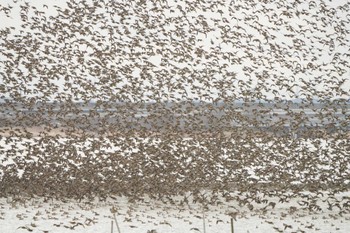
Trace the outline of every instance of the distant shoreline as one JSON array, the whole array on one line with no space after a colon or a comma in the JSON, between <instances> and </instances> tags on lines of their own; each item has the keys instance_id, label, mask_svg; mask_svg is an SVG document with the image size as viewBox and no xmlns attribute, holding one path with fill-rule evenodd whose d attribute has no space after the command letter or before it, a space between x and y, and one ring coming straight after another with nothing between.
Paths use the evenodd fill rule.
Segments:
<instances>
[{"instance_id":1,"label":"distant shoreline","mask_svg":"<svg viewBox=\"0 0 350 233\"><path fill-rule=\"evenodd\" d=\"M84 130L76 128L62 127L35 126L29 127L24 127L16 126L14 127L0 127L0 136L5 137L15 137L17 136L31 138L29 137L51 136L51 137L58 136L62 137L69 136L81 137L86 136L91 137L95 136L100 137L146 137L179 136L186 138L199 138L203 137L208 138L218 138L222 137L227 138L235 137L242 138L248 138L252 137L259 138L270 137L268 138L281 137L290 137L290 135L280 136L273 132L257 132L252 135L252 132L246 131L243 128L239 130L227 130L214 132L209 130L197 131L169 131L156 131L148 130L150 131L130 130L129 131L120 129L112 130L107 130L102 128L98 131L94 130ZM341 135L343 139L350 139L350 132L341 133L343 134L322 132L320 134L312 136L317 136L317 138L336 138ZM309 138L304 136L300 136L300 138Z\"/></svg>"}]
</instances>

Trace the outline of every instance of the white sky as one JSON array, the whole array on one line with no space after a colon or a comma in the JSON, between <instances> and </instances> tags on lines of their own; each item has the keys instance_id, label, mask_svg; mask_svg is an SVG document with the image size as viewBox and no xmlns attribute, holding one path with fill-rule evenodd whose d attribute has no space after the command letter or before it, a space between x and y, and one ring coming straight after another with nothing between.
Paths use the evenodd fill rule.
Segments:
<instances>
[{"instance_id":1,"label":"white sky","mask_svg":"<svg viewBox=\"0 0 350 233\"><path fill-rule=\"evenodd\" d=\"M299 97L305 97L301 92L304 81L309 84L313 84L312 88L316 93L316 98L320 92L328 92L331 88L328 81L335 78L346 79L340 88L345 92L341 95L337 92L329 95L334 98L350 98L350 67L344 67L346 73L341 76L335 71L331 72L326 77L324 70L318 71L316 70L295 74L291 72L299 65L306 67L312 58L311 52L304 54L293 49L285 50L292 55L285 58L288 63L292 64L292 69L287 68L273 62L269 68L268 60L269 46L262 43L261 51L252 51L251 54L255 57L263 56L260 64L256 65L250 59L243 59L240 65L221 60L217 61L219 67L227 64L227 71L237 73L236 79L232 79L232 88L225 89L228 96L242 96L241 88L236 88L241 79L246 84L249 78L251 83L244 85L243 90L256 91L260 85L270 87L270 90L261 90L266 98L273 98L275 94L286 99L296 98L276 83L284 82L288 85L298 84L292 88L294 92L301 93ZM306 48L317 51L315 64L325 64L324 68L330 70L335 68L330 63L337 53L344 54L350 54L350 36L347 32L345 44L339 45L336 40L336 31L332 23L323 28L320 20L309 16L292 17L287 24L292 28L309 27L305 20L313 21L317 27L324 30L323 32L317 31L306 31L304 36L295 35L303 39ZM213 28L215 19L220 20L224 17L229 20L228 25L233 25L241 27L241 31L253 35L252 39L249 43L259 44L256 40L265 41L264 37L246 22L247 18L254 17L253 11L266 8L273 9L280 15L279 9L276 4L263 4L258 0L255 8L251 8L244 10L235 10L237 6L242 6L242 1L225 1L222 16L217 10L209 11L200 11L189 13L186 18L194 22L201 14ZM200 47L209 52L219 45L222 52L232 52L237 57L243 57L246 53L245 49L235 46L229 43L222 43L222 37L219 29L205 35L201 34L197 35L195 47ZM152 86L159 86L159 93L171 93L175 96L182 96L179 92L169 90L169 86L157 83L157 79L142 79L140 76L141 68L134 68L132 74L137 82L141 82L144 92L140 95L145 99L153 94L151 90ZM223 91L213 86L207 88L200 78L195 78L192 84L183 86L190 98L199 98L206 93L215 98ZM0 28L15 27L15 34L20 34L20 26L19 7L14 7L11 12L11 17L6 17L4 13L0 12ZM45 12L47 18L51 15L56 15L54 4L64 8L66 2L62 0L32 0L30 4ZM285 27L281 27L276 30L271 30L270 35L275 36L274 43L287 48L293 46L293 38L284 36L291 33ZM348 12L341 12L338 7L349 2L344 0L338 1L325 1L326 4L334 8L338 18L333 19L338 22L344 21L349 30ZM174 67L180 69L187 67L196 71L201 72L209 60L204 60L198 64L188 61L181 62L175 61L166 61ZM153 71L161 70L160 62L164 59L160 53L153 56L142 56L139 62L149 61L155 65ZM265 70L270 71L270 76L262 80L253 75L249 76L245 75L243 71L244 66L249 67L254 66L252 73L261 73ZM273 15L273 11L266 14L258 14L258 22L266 27L276 27L269 20ZM321 5L321 1L314 1L318 7L309 10L309 1L305 1L305 5L300 3L298 11L307 10L311 16L317 15L316 11ZM184 1L168 1L168 5L176 10L166 17L176 16L182 14L177 9L178 4L186 8ZM310 36L318 37L322 41L328 42L332 40L335 44L334 50L328 45L318 43L310 39ZM64 92L64 77L58 80L51 81L59 87L59 92ZM116 86L120 88L126 88L131 79L123 78ZM182 77L175 74L173 77L165 77L164 79L176 84ZM219 81L226 78L216 73L212 74L213 80ZM96 78L85 75L84 79L92 83L98 82ZM2 0L1 6L14 5L13 1ZM138 36L136 31L130 28L131 36ZM168 30L174 30L176 25L168 25ZM82 46L78 49L89 51L89 48ZM246 39L242 39L242 44L247 45ZM38 81L34 78L32 88ZM0 76L0 85L5 81ZM134 22L137 18L131 18L129 22ZM17 6L25 1L18 0ZM100 30L102 35L107 31ZM121 20L116 16L115 21ZM125 37L125 42L130 38ZM0 60L5 58L0 55ZM234 11L233 15L230 9ZM240 41L236 39L235 43ZM196 85L199 89L194 88Z\"/></svg>"}]
</instances>

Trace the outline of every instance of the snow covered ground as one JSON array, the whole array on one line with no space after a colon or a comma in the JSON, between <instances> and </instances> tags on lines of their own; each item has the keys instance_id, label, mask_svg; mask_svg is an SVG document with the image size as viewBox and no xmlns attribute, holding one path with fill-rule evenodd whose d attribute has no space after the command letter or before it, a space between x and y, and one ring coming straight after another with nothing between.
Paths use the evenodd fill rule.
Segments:
<instances>
[{"instance_id":1,"label":"snow covered ground","mask_svg":"<svg viewBox=\"0 0 350 233\"><path fill-rule=\"evenodd\" d=\"M345 209L342 205L349 200L350 193L340 193L335 196L328 196L325 191L319 199L319 203L322 210L310 210L301 206L306 199L300 197L292 199L287 203L280 203L273 208L267 204L254 205L254 209L250 210L246 207L241 207L237 201L223 202L217 205L206 207L203 213L203 206L199 203L192 203L190 197L188 204L183 204L183 198L178 196L163 202L149 199L145 197L136 202L131 202L125 197L110 198L104 202L94 200L77 202L73 200L58 201L46 200L39 198L30 199L26 201L15 201L11 198L0 198L0 226L1 232L11 233L16 232L53 232L57 233L70 232L111 232L111 222L113 222L113 232L118 232L112 213L113 207L116 212L116 217L121 233L172 232L204 232L203 217L204 212L205 232L210 233L231 233L230 215L237 213L236 221L234 221L234 233L247 232L340 232L346 233L350 231L350 215L349 208ZM342 210L337 207L330 209L327 201L338 200L341 205ZM278 201L276 197L268 198L268 202ZM305 192L304 197L310 195Z\"/></svg>"}]
</instances>

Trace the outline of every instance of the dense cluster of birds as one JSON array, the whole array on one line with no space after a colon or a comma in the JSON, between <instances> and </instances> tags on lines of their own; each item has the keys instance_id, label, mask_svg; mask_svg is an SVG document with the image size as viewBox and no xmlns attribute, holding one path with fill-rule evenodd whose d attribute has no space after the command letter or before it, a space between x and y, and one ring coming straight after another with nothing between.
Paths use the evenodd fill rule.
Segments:
<instances>
[{"instance_id":1,"label":"dense cluster of birds","mask_svg":"<svg viewBox=\"0 0 350 233\"><path fill-rule=\"evenodd\" d=\"M0 115L7 120L1 123L0 196L24 194L52 197L71 197L81 199L87 196L104 198L117 194L138 198L143 194L162 199L169 195L191 192L196 202L203 200L199 190L208 189L230 200L231 196L224 191L236 190L280 195L282 204L287 198L275 190L313 191L329 189L337 191L349 189L349 142L350 2L332 8L324 1L207 1L203 0L189 1L82 1L69 0L65 6L49 5L36 6L24 1L15 1L10 4L0 4L0 16L10 18L19 12L20 23L19 27L10 25L0 28ZM176 118L165 127L141 128L121 127L136 108L147 105L151 114L138 120L147 122L149 116L155 122L177 114L187 120L180 130ZM218 124L216 128L209 130L200 124L194 129L191 116L201 114L205 105L210 112L225 111L224 117L213 115L208 124ZM272 118L270 127L290 127L292 133L279 137L271 131L251 129ZM301 138L292 138L293 130L315 119L318 123ZM63 132L53 132L53 123L46 119L61 119L62 125L54 126ZM325 125L334 129L336 133L328 136L323 130ZM222 108L236 101L243 103L241 107ZM80 103L84 106L95 103L85 116ZM292 109L294 99L300 100L298 112ZM37 125L44 130L37 135L30 130ZM307 205L312 211L318 208L309 201ZM285 113L280 118L276 108L282 109ZM218 199L213 198L205 202L215 204ZM88 117L95 119L93 130ZM225 123L236 121L240 127ZM275 204L266 203L268 208L274 208ZM245 206L252 203L241 201ZM115 108L115 103L122 103Z\"/></svg>"},{"instance_id":2,"label":"dense cluster of birds","mask_svg":"<svg viewBox=\"0 0 350 233\"><path fill-rule=\"evenodd\" d=\"M191 192L195 201L215 205L219 202L220 195L228 201L236 200L226 192L236 191L279 196L284 192L294 192L294 198L304 191L317 192L331 190L335 193L348 190L350 184L346 181L349 174L349 158L348 151L327 149L327 147L335 148L344 146L346 141L329 140L281 139L274 141L265 141L261 137L249 142L243 138L234 140L203 137L194 139L167 136L150 137L145 139L107 137L103 138L88 138L82 139L78 136L64 139L51 136L45 138L7 141L7 146L2 148L7 154L2 160L1 170L2 180L0 184L2 196L14 196L25 194L50 198L58 198L68 197L82 200L86 197L93 198L97 196L103 201L111 195L125 195L136 201L144 195L163 200L174 195L183 195L186 203L186 193ZM211 190L214 195L209 199L203 198L199 193L204 190ZM281 195L281 204L290 198ZM242 205L251 204L243 201Z\"/></svg>"}]
</instances>

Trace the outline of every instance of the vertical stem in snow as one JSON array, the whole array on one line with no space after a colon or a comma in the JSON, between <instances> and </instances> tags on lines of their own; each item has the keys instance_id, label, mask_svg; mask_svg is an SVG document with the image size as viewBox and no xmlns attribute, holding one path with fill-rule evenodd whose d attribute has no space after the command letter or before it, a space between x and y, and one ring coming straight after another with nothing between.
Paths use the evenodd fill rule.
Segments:
<instances>
[{"instance_id":1,"label":"vertical stem in snow","mask_svg":"<svg viewBox=\"0 0 350 233\"><path fill-rule=\"evenodd\" d=\"M234 225L233 218L231 218L231 233L234 233Z\"/></svg>"},{"instance_id":2,"label":"vertical stem in snow","mask_svg":"<svg viewBox=\"0 0 350 233\"><path fill-rule=\"evenodd\" d=\"M203 206L203 232L206 233L205 219L205 215L204 208Z\"/></svg>"},{"instance_id":3,"label":"vertical stem in snow","mask_svg":"<svg viewBox=\"0 0 350 233\"><path fill-rule=\"evenodd\" d=\"M121 233L120 230L117 220L115 213L113 213L114 219L115 220L118 232L119 233Z\"/></svg>"},{"instance_id":4,"label":"vertical stem in snow","mask_svg":"<svg viewBox=\"0 0 350 233\"><path fill-rule=\"evenodd\" d=\"M113 233L113 219L111 222L111 233Z\"/></svg>"}]
</instances>

